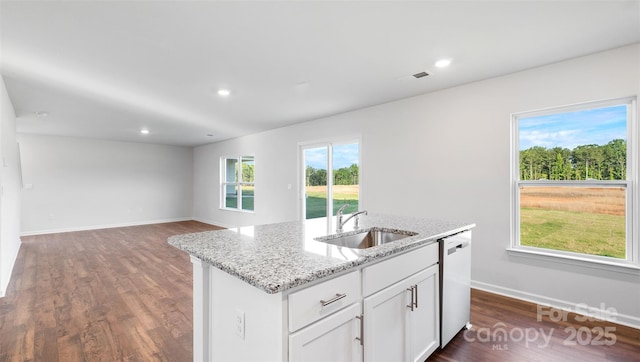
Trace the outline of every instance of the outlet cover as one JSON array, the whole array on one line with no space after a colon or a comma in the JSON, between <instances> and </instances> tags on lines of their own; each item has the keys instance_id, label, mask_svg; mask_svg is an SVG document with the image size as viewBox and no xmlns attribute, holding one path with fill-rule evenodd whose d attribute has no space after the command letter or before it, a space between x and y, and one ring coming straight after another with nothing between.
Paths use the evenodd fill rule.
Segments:
<instances>
[{"instance_id":1,"label":"outlet cover","mask_svg":"<svg viewBox=\"0 0 640 362\"><path fill-rule=\"evenodd\" d=\"M242 310L236 309L235 324L235 332L237 336L244 340L245 336L245 314Z\"/></svg>"}]
</instances>

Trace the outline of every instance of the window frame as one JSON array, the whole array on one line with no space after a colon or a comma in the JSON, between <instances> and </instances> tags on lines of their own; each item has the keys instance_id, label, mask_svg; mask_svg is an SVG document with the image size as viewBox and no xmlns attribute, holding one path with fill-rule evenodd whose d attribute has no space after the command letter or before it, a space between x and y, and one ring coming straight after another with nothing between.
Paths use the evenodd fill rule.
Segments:
<instances>
[{"instance_id":1,"label":"window frame","mask_svg":"<svg viewBox=\"0 0 640 362\"><path fill-rule=\"evenodd\" d=\"M364 210L362 195L363 153L363 143L361 135L350 136L311 141L299 142L298 145L299 169L300 201L298 214L301 220L313 220L311 219L306 219L306 169L304 151L307 149L327 147L327 181L332 180L327 185L327 213L334 208L333 199L333 181L334 177L333 170L333 147L351 144L358 144L358 165L359 169L358 176L358 206L360 210ZM333 215L327 218L327 229L329 233L335 233Z\"/></svg>"},{"instance_id":2,"label":"window frame","mask_svg":"<svg viewBox=\"0 0 640 362\"><path fill-rule=\"evenodd\" d=\"M255 213L255 191L254 192L254 202L253 209L251 210L244 209L242 203L243 203L242 186L253 186L255 190L255 169L256 159L254 155L250 154L235 156L221 156L220 161L220 209L223 210L247 213ZM250 182L243 181L242 168L243 160L248 159L249 158L253 159L254 169L254 181ZM226 189L233 184L237 191L237 196L236 207L227 207ZM236 162L238 172L234 182L227 181L227 160L235 160Z\"/></svg>"},{"instance_id":3,"label":"window frame","mask_svg":"<svg viewBox=\"0 0 640 362\"><path fill-rule=\"evenodd\" d=\"M638 236L639 221L638 178L639 161L638 150L638 144L640 140L640 131L638 127L638 112L636 96L603 100L515 113L511 114L511 137L510 182L511 186L510 219L511 238L510 245L507 251L513 254L538 259L557 261L584 266L626 271L630 269L640 270L640 254ZM627 105L627 169L626 180L520 180L519 120L525 118L613 106L618 105ZM623 187L626 191L626 205L625 210L626 228L625 259L521 245L520 236L520 188L529 186L586 187Z\"/></svg>"}]
</instances>

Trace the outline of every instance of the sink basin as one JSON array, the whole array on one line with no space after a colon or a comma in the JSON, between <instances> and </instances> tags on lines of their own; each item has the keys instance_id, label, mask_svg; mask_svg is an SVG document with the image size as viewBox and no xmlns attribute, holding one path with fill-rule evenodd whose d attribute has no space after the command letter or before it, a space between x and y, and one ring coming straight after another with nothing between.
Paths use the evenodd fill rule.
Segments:
<instances>
[{"instance_id":1,"label":"sink basin","mask_svg":"<svg viewBox=\"0 0 640 362\"><path fill-rule=\"evenodd\" d=\"M364 229L357 232L350 232L342 234L338 234L321 237L314 239L318 241L338 246L356 249L364 249L380 245L413 236L418 234L414 232L379 228L375 228Z\"/></svg>"}]
</instances>

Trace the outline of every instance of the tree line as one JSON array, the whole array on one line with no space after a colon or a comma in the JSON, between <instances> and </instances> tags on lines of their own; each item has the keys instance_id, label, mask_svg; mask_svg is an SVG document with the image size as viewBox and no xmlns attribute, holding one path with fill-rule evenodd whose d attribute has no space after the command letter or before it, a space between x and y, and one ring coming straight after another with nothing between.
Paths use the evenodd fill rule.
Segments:
<instances>
[{"instance_id":1,"label":"tree line","mask_svg":"<svg viewBox=\"0 0 640 362\"><path fill-rule=\"evenodd\" d=\"M615 139L604 145L589 144L577 146L571 150L567 148L555 147L550 149L540 146L534 146L528 149L520 151L520 158L519 167L521 180L538 180L542 179L553 180L621 180L626 179L626 141L622 139Z\"/></svg>"},{"instance_id":2,"label":"tree line","mask_svg":"<svg viewBox=\"0 0 640 362\"><path fill-rule=\"evenodd\" d=\"M357 185L359 181L359 166L355 163L350 166L333 170L333 185ZM327 185L327 169L317 169L311 166L306 166L306 182L307 186L323 186Z\"/></svg>"}]
</instances>

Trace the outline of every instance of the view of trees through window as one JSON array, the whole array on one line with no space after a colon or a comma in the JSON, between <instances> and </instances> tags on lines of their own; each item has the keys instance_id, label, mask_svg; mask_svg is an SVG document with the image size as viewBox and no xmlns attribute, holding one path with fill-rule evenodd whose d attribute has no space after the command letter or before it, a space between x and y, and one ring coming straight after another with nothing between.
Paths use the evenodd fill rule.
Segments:
<instances>
[{"instance_id":1,"label":"view of trees through window","mask_svg":"<svg viewBox=\"0 0 640 362\"><path fill-rule=\"evenodd\" d=\"M583 109L529 116L516 117L519 145L519 164L517 185L519 194L519 245L524 246L625 259L626 255L627 137L628 104L619 104L600 107L587 106Z\"/></svg>"},{"instance_id":2,"label":"view of trees through window","mask_svg":"<svg viewBox=\"0 0 640 362\"><path fill-rule=\"evenodd\" d=\"M626 156L627 144L625 139L615 139L604 145L590 144L577 146L572 149L556 147L550 149L540 146L534 146L528 149L520 151L520 180L537 180L541 179L556 180L626 180Z\"/></svg>"},{"instance_id":3,"label":"view of trees through window","mask_svg":"<svg viewBox=\"0 0 640 362\"><path fill-rule=\"evenodd\" d=\"M224 195L222 208L237 209L247 211L254 211L255 189L255 161L253 156L244 156L237 158L223 158L223 165L225 174L222 189Z\"/></svg>"},{"instance_id":4,"label":"view of trees through window","mask_svg":"<svg viewBox=\"0 0 640 362\"><path fill-rule=\"evenodd\" d=\"M359 202L359 143L348 143L307 148L303 150L305 169L305 218L308 219L331 216L336 214L338 209L348 203L345 213L351 213L358 210ZM329 184L331 184L332 196L328 198ZM332 170L330 178L328 171L329 163ZM332 207L332 213L327 212L328 207ZM331 163L328 162L331 153Z\"/></svg>"}]
</instances>

